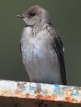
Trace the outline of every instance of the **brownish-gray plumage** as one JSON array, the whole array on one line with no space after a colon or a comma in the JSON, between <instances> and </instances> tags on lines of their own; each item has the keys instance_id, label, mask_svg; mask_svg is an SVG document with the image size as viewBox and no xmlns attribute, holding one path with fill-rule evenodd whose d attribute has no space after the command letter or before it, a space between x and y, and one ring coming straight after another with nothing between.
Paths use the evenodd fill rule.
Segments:
<instances>
[{"instance_id":1,"label":"brownish-gray plumage","mask_svg":"<svg viewBox=\"0 0 81 107\"><path fill-rule=\"evenodd\" d=\"M41 7L37 5L35 6L33 6L24 12L21 16L19 15L17 16L23 19L25 23L25 26L22 33L21 41L21 47L23 63L25 67L27 73L28 73L30 80L30 81L37 82L47 83L54 84L67 84L66 79L66 75L64 61L64 54L63 45L61 40L58 34L55 29L52 25L47 11Z\"/></svg>"}]
</instances>

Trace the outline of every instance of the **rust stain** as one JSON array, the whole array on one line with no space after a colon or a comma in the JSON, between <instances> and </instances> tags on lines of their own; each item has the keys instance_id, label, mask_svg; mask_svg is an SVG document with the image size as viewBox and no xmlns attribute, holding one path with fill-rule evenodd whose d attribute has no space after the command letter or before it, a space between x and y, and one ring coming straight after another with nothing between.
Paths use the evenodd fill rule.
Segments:
<instances>
[{"instance_id":1,"label":"rust stain","mask_svg":"<svg viewBox=\"0 0 81 107\"><path fill-rule=\"evenodd\" d=\"M15 94L16 96L21 95L21 92L18 88L15 92Z\"/></svg>"},{"instance_id":2,"label":"rust stain","mask_svg":"<svg viewBox=\"0 0 81 107\"><path fill-rule=\"evenodd\" d=\"M55 101L59 101L71 103L81 103L81 87L67 86L57 85L45 84L47 85L40 83L41 84L37 83L21 82L7 81L3 80L5 81L0 81L0 96L12 97L16 98L14 97L24 98L37 99L44 100ZM59 86L59 90L57 90L58 88ZM54 91L55 90L57 91Z\"/></svg>"},{"instance_id":3,"label":"rust stain","mask_svg":"<svg viewBox=\"0 0 81 107\"><path fill-rule=\"evenodd\" d=\"M33 97L31 95L27 93L26 95L25 93L25 97L28 98Z\"/></svg>"},{"instance_id":4,"label":"rust stain","mask_svg":"<svg viewBox=\"0 0 81 107\"><path fill-rule=\"evenodd\" d=\"M44 99L44 96L42 94L38 94L34 97L40 99Z\"/></svg>"},{"instance_id":5,"label":"rust stain","mask_svg":"<svg viewBox=\"0 0 81 107\"><path fill-rule=\"evenodd\" d=\"M81 100L78 100L70 96L71 97L65 97L64 101L72 103L81 103Z\"/></svg>"}]
</instances>

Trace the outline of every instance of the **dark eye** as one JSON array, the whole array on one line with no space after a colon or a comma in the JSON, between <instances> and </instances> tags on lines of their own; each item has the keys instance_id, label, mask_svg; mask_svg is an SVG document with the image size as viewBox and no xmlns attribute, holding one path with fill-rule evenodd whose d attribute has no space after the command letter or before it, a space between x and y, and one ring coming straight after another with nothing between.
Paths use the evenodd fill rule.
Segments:
<instances>
[{"instance_id":1,"label":"dark eye","mask_svg":"<svg viewBox=\"0 0 81 107\"><path fill-rule=\"evenodd\" d=\"M31 12L29 14L30 18L31 17L35 16L35 13Z\"/></svg>"}]
</instances>

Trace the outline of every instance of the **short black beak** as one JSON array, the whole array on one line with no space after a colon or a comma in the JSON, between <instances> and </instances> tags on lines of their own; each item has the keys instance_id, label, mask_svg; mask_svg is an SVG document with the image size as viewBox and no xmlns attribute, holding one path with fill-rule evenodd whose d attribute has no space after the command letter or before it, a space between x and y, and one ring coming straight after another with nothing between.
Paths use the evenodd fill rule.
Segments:
<instances>
[{"instance_id":1,"label":"short black beak","mask_svg":"<svg viewBox=\"0 0 81 107\"><path fill-rule=\"evenodd\" d=\"M20 18L25 18L21 15L18 15L15 17Z\"/></svg>"}]
</instances>

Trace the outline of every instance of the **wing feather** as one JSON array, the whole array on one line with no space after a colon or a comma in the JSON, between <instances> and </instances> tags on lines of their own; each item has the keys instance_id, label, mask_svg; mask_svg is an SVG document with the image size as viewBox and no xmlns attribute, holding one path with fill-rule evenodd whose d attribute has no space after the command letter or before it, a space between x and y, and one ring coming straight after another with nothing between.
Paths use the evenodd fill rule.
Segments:
<instances>
[{"instance_id":1,"label":"wing feather","mask_svg":"<svg viewBox=\"0 0 81 107\"><path fill-rule=\"evenodd\" d=\"M49 25L48 24L47 29L50 34L51 37L52 35L53 39L53 44L55 51L56 51L59 62L60 68L62 79L63 84L66 85L67 83L66 78L66 74L64 60L64 51L63 44L61 40L59 35L51 25Z\"/></svg>"}]
</instances>

